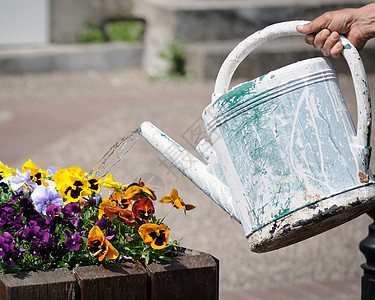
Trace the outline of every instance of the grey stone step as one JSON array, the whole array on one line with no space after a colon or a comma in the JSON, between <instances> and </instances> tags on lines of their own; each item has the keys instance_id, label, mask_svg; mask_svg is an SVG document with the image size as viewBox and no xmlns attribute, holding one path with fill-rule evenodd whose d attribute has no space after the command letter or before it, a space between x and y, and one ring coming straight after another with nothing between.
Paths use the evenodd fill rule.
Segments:
<instances>
[{"instance_id":1,"label":"grey stone step","mask_svg":"<svg viewBox=\"0 0 375 300\"><path fill-rule=\"evenodd\" d=\"M152 75L158 76L166 73L169 67L169 63L160 57L160 53L164 53L167 47L177 39L181 39L190 42L200 41L204 42L211 41L225 41L245 38L251 33L275 23L290 20L310 20L327 11L350 7L358 7L368 3L368 1L342 0L318 1L309 1L305 0L297 1L290 0L276 1L266 0L262 1L238 0L216 1L202 0L198 1L166 0L138 0L134 2L136 15L146 19L147 25L145 39L145 48L143 60L143 64L147 71Z\"/></svg>"},{"instance_id":2,"label":"grey stone step","mask_svg":"<svg viewBox=\"0 0 375 300\"><path fill-rule=\"evenodd\" d=\"M9 47L0 49L0 74L12 74L28 72L76 71L93 70L99 70L122 69L141 65L141 61L143 48L143 43L135 43L117 43L95 44L79 44L63 45L55 44L40 46L26 46L14 48Z\"/></svg>"},{"instance_id":3,"label":"grey stone step","mask_svg":"<svg viewBox=\"0 0 375 300\"><path fill-rule=\"evenodd\" d=\"M318 56L322 56L321 52L314 49L305 43L303 37L291 37L276 39L265 44L248 55L240 65L234 74L233 78L247 78L250 80L273 70L300 60ZM186 47L187 67L187 72L201 79L208 78L216 78L221 65L227 56L232 50L241 40L234 40L197 42L191 43ZM375 62L373 58L375 51L375 40L369 41L364 50L360 53L367 73L375 73ZM349 70L344 59L332 60L331 61L337 73L349 73Z\"/></svg>"}]
</instances>

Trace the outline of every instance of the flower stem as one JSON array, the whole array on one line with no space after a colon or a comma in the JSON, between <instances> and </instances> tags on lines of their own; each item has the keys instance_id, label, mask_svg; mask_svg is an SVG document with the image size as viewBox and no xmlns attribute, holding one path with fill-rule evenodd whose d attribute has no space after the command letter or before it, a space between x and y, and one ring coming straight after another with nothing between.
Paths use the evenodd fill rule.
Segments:
<instances>
[{"instance_id":1,"label":"flower stem","mask_svg":"<svg viewBox=\"0 0 375 300\"><path fill-rule=\"evenodd\" d=\"M164 220L168 215L173 208L174 206L173 204L170 209L169 209L165 215L161 220L160 223L163 223Z\"/></svg>"}]
</instances>

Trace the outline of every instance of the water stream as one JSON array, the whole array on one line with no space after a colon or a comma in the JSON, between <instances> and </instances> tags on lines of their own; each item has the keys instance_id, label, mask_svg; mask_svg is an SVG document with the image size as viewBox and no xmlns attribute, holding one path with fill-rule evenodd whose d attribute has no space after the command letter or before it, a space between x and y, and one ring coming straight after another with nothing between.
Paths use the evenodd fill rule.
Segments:
<instances>
[{"instance_id":1,"label":"water stream","mask_svg":"<svg viewBox=\"0 0 375 300\"><path fill-rule=\"evenodd\" d=\"M112 167L122 160L126 154L135 144L140 136L138 129L136 129L128 135L121 138L112 146L92 169L88 176L93 176L99 178L104 177L108 174Z\"/></svg>"}]
</instances>

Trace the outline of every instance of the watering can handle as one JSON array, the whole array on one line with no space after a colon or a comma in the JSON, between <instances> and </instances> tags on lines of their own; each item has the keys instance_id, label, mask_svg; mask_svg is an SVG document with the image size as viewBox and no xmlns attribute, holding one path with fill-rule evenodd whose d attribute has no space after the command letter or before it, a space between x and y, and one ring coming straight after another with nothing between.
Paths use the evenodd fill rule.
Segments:
<instances>
[{"instance_id":1,"label":"watering can handle","mask_svg":"<svg viewBox=\"0 0 375 300\"><path fill-rule=\"evenodd\" d=\"M254 33L238 44L227 57L220 68L216 81L214 91L212 98L213 102L228 91L230 82L235 71L241 62L254 50L266 42L280 37L296 35L303 35L296 30L296 26L308 23L308 21L287 21L289 22L276 23ZM340 35L340 40L343 44L344 48L342 53L348 64L353 80L357 104L358 119L357 130L357 144L370 151L369 141L371 125L371 105L366 73L361 59L357 50L349 41L346 37Z\"/></svg>"}]
</instances>

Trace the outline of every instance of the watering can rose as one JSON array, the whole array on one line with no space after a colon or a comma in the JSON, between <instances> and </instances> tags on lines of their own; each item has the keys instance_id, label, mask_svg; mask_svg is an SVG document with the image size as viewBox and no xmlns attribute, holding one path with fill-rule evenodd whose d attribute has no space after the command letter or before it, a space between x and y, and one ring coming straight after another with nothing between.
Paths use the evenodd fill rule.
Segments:
<instances>
[{"instance_id":1,"label":"watering can rose","mask_svg":"<svg viewBox=\"0 0 375 300\"><path fill-rule=\"evenodd\" d=\"M80 168L75 166L63 169L51 167L45 170L39 168L29 159L22 167L21 171L11 168L0 162L0 273L24 271L46 270L58 267L72 267L97 264L105 262L129 260L147 263L157 259L164 259L178 245L178 241L169 241L169 228L163 223L171 208L162 219L156 218L155 192L141 181L125 185L115 181L110 173L104 179L89 175ZM169 196L174 202L172 207L183 207L183 202L178 196L177 190L173 190ZM109 197L103 197L102 187L109 188ZM162 203L173 203L163 199Z\"/></svg>"}]
</instances>

